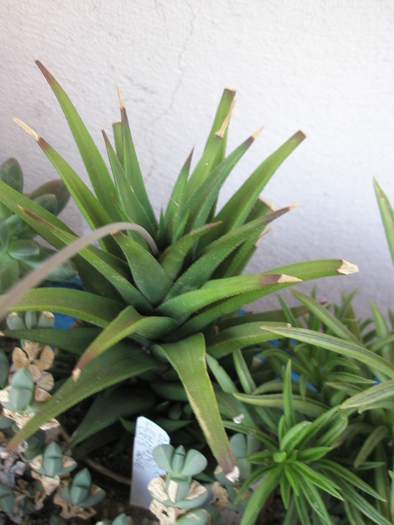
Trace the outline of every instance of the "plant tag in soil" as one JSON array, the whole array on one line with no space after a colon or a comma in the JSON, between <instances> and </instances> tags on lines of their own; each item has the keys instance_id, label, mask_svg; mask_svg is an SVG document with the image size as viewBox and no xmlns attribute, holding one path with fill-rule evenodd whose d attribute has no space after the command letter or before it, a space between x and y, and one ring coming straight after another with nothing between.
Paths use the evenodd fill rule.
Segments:
<instances>
[{"instance_id":1,"label":"plant tag in soil","mask_svg":"<svg viewBox=\"0 0 394 525\"><path fill-rule=\"evenodd\" d=\"M130 504L147 509L153 499L147 489L147 485L152 479L166 473L155 463L152 454L152 450L157 446L163 444L169 444L170 440L169 436L163 429L153 422L142 416L137 418L133 450L131 490Z\"/></svg>"}]
</instances>

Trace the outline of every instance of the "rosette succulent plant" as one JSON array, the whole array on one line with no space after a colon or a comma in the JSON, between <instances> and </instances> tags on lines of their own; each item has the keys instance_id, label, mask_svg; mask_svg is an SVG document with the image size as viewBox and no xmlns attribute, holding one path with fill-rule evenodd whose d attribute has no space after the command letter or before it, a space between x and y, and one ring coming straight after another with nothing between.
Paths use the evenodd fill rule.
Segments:
<instances>
[{"instance_id":1,"label":"rosette succulent plant","mask_svg":"<svg viewBox=\"0 0 394 525\"><path fill-rule=\"evenodd\" d=\"M37 62L60 104L85 164L93 189L89 189L62 156L43 138L18 120L22 127L32 135L59 173L93 232L82 240L53 214L0 181L0 202L25 221L66 257L72 257L85 286L85 290L41 289L31 290L12 304L12 294L2 302L9 311L44 310L70 314L81 320L82 326L68 333L58 330L35 330L30 335L32 340L54 345L77 356L72 377L65 381L43 408L10 443L11 447L35 432L45 420L55 417L82 400L115 385L122 389L122 400L128 391L127 407L119 401L119 389L97 398L102 404L101 418L92 417L87 433L98 431L118 417L137 409L142 402L153 407L172 399L171 392L179 386L183 392L176 400L188 400L211 450L227 478L235 481L239 472L223 426L213 384L207 370L206 355L211 353L217 360L233 351L269 339L271 334L260 329L264 324L258 316L245 316L245 321L227 329L218 329L221 319L233 315L242 306L276 291L305 280L356 272L356 266L342 260L321 260L296 263L250 275L241 275L267 225L293 207L276 210L258 196L277 169L305 138L304 132L298 131L259 165L221 209L216 209L220 190L233 168L258 137L255 132L230 154L225 153L228 128L236 94L228 88L223 93L202 155L192 171L192 154L188 157L177 178L167 208L156 218L143 181L132 138L125 106L120 95L121 120L113 124L114 148L106 133L102 130L111 170L107 166L72 103L57 81L41 63ZM25 330L16 335L28 337ZM91 244L98 238L100 247Z\"/></svg>"},{"instance_id":2,"label":"rosette succulent plant","mask_svg":"<svg viewBox=\"0 0 394 525\"><path fill-rule=\"evenodd\" d=\"M19 278L42 263L48 257L54 253L54 251L37 243L33 238L38 233L6 206L0 202L0 293L3 293L16 283ZM59 179L43 184L31 193L25 196L55 215L59 214L68 202L70 195L64 182ZM0 181L22 194L24 181L22 168L15 158L10 158L0 165ZM63 281L74 276L76 272L73 264L65 260L61 265L52 271L46 278L51 281Z\"/></svg>"}]
</instances>

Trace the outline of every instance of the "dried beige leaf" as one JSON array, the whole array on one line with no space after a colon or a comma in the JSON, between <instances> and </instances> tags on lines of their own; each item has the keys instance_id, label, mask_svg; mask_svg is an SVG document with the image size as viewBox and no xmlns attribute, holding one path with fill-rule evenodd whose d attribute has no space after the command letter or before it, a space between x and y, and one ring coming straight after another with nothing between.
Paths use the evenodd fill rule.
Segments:
<instances>
[{"instance_id":1,"label":"dried beige leaf","mask_svg":"<svg viewBox=\"0 0 394 525\"><path fill-rule=\"evenodd\" d=\"M52 375L48 372L43 371L45 372L41 372L41 375L36 384L38 388L48 391L52 390L52 389L54 385L54 379Z\"/></svg>"},{"instance_id":2,"label":"dried beige leaf","mask_svg":"<svg viewBox=\"0 0 394 525\"><path fill-rule=\"evenodd\" d=\"M30 361L27 355L21 348L17 347L15 347L12 353L12 360L16 368L19 369L29 365Z\"/></svg>"},{"instance_id":3,"label":"dried beige leaf","mask_svg":"<svg viewBox=\"0 0 394 525\"><path fill-rule=\"evenodd\" d=\"M261 277L260 281L260 285L265 286L276 284L291 283L302 282L302 280L295 277L284 274L266 274Z\"/></svg>"},{"instance_id":4,"label":"dried beige leaf","mask_svg":"<svg viewBox=\"0 0 394 525\"><path fill-rule=\"evenodd\" d=\"M38 473L33 470L31 473L32 477L37 480L40 481L47 496L51 495L57 488L60 484L60 477L58 476L51 477L43 475Z\"/></svg>"},{"instance_id":5,"label":"dried beige leaf","mask_svg":"<svg viewBox=\"0 0 394 525\"><path fill-rule=\"evenodd\" d=\"M34 397L35 401L40 402L45 402L49 400L52 396L45 390L41 388L37 387L36 386L34 393Z\"/></svg>"},{"instance_id":6,"label":"dried beige leaf","mask_svg":"<svg viewBox=\"0 0 394 525\"><path fill-rule=\"evenodd\" d=\"M154 499L160 501L165 501L169 498L165 489L165 482L163 478L161 477L157 477L155 478L154 478L148 483L147 488L148 490L151 494Z\"/></svg>"},{"instance_id":7,"label":"dried beige leaf","mask_svg":"<svg viewBox=\"0 0 394 525\"><path fill-rule=\"evenodd\" d=\"M197 481L196 480L192 480L188 491L185 497L184 496L184 500L192 501L196 499L197 499L204 494L207 494L207 489ZM238 473L239 471L238 467L236 467L238 469Z\"/></svg>"},{"instance_id":8,"label":"dried beige leaf","mask_svg":"<svg viewBox=\"0 0 394 525\"><path fill-rule=\"evenodd\" d=\"M11 387L9 386L8 386L1 390L0 391L0 402L3 403L8 403L9 401L9 392Z\"/></svg>"},{"instance_id":9,"label":"dried beige leaf","mask_svg":"<svg viewBox=\"0 0 394 525\"><path fill-rule=\"evenodd\" d=\"M159 502L160 501L153 500L149 507L151 512L158 518L160 525L173 525L176 521L176 520L180 515L185 514L186 510L184 509L180 509L172 507L168 507Z\"/></svg>"},{"instance_id":10,"label":"dried beige leaf","mask_svg":"<svg viewBox=\"0 0 394 525\"><path fill-rule=\"evenodd\" d=\"M32 361L36 359L41 349L41 345L37 342L25 341L23 345L23 348L28 355L30 359L30 361Z\"/></svg>"},{"instance_id":11,"label":"dried beige leaf","mask_svg":"<svg viewBox=\"0 0 394 525\"><path fill-rule=\"evenodd\" d=\"M28 367L29 370L32 376L34 383L37 383L41 377L42 373L38 367L34 364L30 364Z\"/></svg>"},{"instance_id":12,"label":"dried beige leaf","mask_svg":"<svg viewBox=\"0 0 394 525\"><path fill-rule=\"evenodd\" d=\"M345 260L341 260L341 266L336 271L340 274L347 275L358 272L358 268L356 265Z\"/></svg>"},{"instance_id":13,"label":"dried beige leaf","mask_svg":"<svg viewBox=\"0 0 394 525\"><path fill-rule=\"evenodd\" d=\"M39 370L45 370L49 369L52 365L54 358L54 353L51 347L47 345L45 345L41 351L38 361L38 362L34 363L41 369Z\"/></svg>"},{"instance_id":14,"label":"dried beige leaf","mask_svg":"<svg viewBox=\"0 0 394 525\"><path fill-rule=\"evenodd\" d=\"M222 510L226 508L227 508L230 502L229 500L229 496L228 492L225 487L218 482L214 482L212 486L212 490L214 495L214 500L210 503L213 504L218 510Z\"/></svg>"}]
</instances>

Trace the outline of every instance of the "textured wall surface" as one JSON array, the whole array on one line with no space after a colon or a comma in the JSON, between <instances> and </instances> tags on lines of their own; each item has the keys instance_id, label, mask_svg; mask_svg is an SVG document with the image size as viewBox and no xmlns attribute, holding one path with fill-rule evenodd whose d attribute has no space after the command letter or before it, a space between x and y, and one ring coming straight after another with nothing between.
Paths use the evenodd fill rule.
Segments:
<instances>
[{"instance_id":1,"label":"textured wall surface","mask_svg":"<svg viewBox=\"0 0 394 525\"><path fill-rule=\"evenodd\" d=\"M0 0L0 162L13 155L19 159L26 175L28 189L56 176L54 170L32 138L16 126L11 119L17 115L51 143L78 172L84 173L83 165L53 94L33 61L39 58L64 87L103 151L99 122L109 131L112 120L118 118L117 81L122 91L134 133L134 139L149 192L157 211L167 202L172 183L193 145L200 154L224 86L237 87L238 98L231 124L228 147L232 149L264 123L264 131L227 183L223 198L233 192L261 160L301 127L309 137L277 172L262 195L279 207L298 202L302 205L276 222L274 230L264 238L248 270L254 272L305 259L341 257L357 264L361 272L354 276L325 279L318 283L319 299L337 300L341 289L349 291L358 286L358 314L368 316L371 297L382 308L394 307L394 272L386 244L372 185L374 175L394 203L394 3L390 0L298 0L215 0L113 0L106 2L99 0L41 0L37 2ZM72 205L63 216L78 232L84 230ZM277 305L277 299L270 298L262 303L263 309Z\"/></svg>"}]
</instances>

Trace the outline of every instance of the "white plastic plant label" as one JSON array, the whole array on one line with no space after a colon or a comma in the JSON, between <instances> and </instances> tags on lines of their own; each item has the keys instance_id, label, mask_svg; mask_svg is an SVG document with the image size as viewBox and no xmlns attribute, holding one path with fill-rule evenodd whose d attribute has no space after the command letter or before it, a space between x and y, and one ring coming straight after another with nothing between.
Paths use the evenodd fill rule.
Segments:
<instances>
[{"instance_id":1,"label":"white plastic plant label","mask_svg":"<svg viewBox=\"0 0 394 525\"><path fill-rule=\"evenodd\" d=\"M150 494L147 489L147 485L152 479L166 473L155 463L152 454L152 450L158 445L170 443L169 435L159 426L145 417L141 416L136 419L136 429L134 441L132 464L132 477L130 503L136 506L148 509L152 499Z\"/></svg>"}]
</instances>

